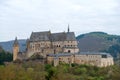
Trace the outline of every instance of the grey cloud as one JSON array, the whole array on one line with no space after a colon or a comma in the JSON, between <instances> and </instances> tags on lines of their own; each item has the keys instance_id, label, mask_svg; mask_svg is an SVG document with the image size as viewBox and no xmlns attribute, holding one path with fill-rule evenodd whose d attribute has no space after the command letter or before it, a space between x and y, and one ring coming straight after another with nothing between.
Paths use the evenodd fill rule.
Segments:
<instances>
[{"instance_id":1,"label":"grey cloud","mask_svg":"<svg viewBox=\"0 0 120 80\"><path fill-rule=\"evenodd\" d=\"M70 24L70 27L72 31L75 31L76 35L83 33L86 33L92 31L104 31L110 33L116 34L120 34L120 32L118 31L120 24L119 25L120 13L120 0L0 0L0 24L2 28L2 30L0 33L1 41L5 40L14 39L15 36L18 36L20 38L25 38L29 37L30 33L33 31L40 31L47 30L51 29L52 32L65 31L66 31L67 25L68 24ZM9 37L6 36L9 35Z\"/></svg>"}]
</instances>

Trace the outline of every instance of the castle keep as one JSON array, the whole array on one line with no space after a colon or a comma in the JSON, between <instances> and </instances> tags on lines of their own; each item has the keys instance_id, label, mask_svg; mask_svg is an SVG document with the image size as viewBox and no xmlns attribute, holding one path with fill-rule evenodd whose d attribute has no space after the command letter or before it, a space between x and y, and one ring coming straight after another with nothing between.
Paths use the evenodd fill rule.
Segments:
<instances>
[{"instance_id":1,"label":"castle keep","mask_svg":"<svg viewBox=\"0 0 120 80\"><path fill-rule=\"evenodd\" d=\"M54 54L61 53L74 53L72 54L80 52L79 51L78 46L76 45L78 45L76 40L74 32L69 32L69 28L68 31L68 32L52 33L50 31L40 32L32 32L32 35L31 33L30 39L27 40L27 47L28 57L34 54L39 54L43 56L44 57L46 57L47 54L54 53Z\"/></svg>"}]
</instances>

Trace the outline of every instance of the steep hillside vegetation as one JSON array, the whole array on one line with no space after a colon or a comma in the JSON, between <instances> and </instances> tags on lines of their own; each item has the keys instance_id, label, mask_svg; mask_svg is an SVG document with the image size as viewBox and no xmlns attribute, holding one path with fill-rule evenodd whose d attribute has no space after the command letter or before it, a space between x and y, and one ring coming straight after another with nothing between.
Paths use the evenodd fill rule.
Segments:
<instances>
[{"instance_id":1,"label":"steep hillside vegetation","mask_svg":"<svg viewBox=\"0 0 120 80\"><path fill-rule=\"evenodd\" d=\"M26 63L16 64L12 64L4 66L0 66L0 80L120 80L120 67L118 66L113 66L100 68L98 67L87 65L80 65L72 64L70 68L70 65L66 64L60 64L59 66L55 67L51 65L45 64L40 64L36 62L24 62Z\"/></svg>"},{"instance_id":2,"label":"steep hillside vegetation","mask_svg":"<svg viewBox=\"0 0 120 80\"><path fill-rule=\"evenodd\" d=\"M0 47L0 52L3 50L1 46Z\"/></svg>"},{"instance_id":3,"label":"steep hillside vegetation","mask_svg":"<svg viewBox=\"0 0 120 80\"><path fill-rule=\"evenodd\" d=\"M120 36L112 35L106 34L108 33L100 32L93 32L89 33L80 35L76 38L78 41L78 47L79 47L81 52L88 52L89 51L96 52L100 51L101 52L108 52L112 54L114 56L116 56L117 53L120 53L120 49L119 51L120 45Z\"/></svg>"}]
</instances>

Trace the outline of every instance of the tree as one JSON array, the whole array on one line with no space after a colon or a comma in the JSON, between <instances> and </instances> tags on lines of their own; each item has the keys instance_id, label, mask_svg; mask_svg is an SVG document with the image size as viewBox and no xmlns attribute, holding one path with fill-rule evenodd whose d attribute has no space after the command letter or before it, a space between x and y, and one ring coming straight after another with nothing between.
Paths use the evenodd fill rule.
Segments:
<instances>
[{"instance_id":1,"label":"tree","mask_svg":"<svg viewBox=\"0 0 120 80\"><path fill-rule=\"evenodd\" d=\"M4 62L9 62L13 60L13 57L11 53L7 52L5 52L4 50L0 52L0 64L4 64Z\"/></svg>"}]
</instances>

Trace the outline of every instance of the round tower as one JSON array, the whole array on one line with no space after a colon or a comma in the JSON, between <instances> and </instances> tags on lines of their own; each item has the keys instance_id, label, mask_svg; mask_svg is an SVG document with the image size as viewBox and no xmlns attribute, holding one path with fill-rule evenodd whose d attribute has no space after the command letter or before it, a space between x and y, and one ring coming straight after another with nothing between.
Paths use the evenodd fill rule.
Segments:
<instances>
[{"instance_id":1,"label":"round tower","mask_svg":"<svg viewBox=\"0 0 120 80\"><path fill-rule=\"evenodd\" d=\"M18 56L19 48L19 44L16 36L13 46L13 61L17 60Z\"/></svg>"}]
</instances>

